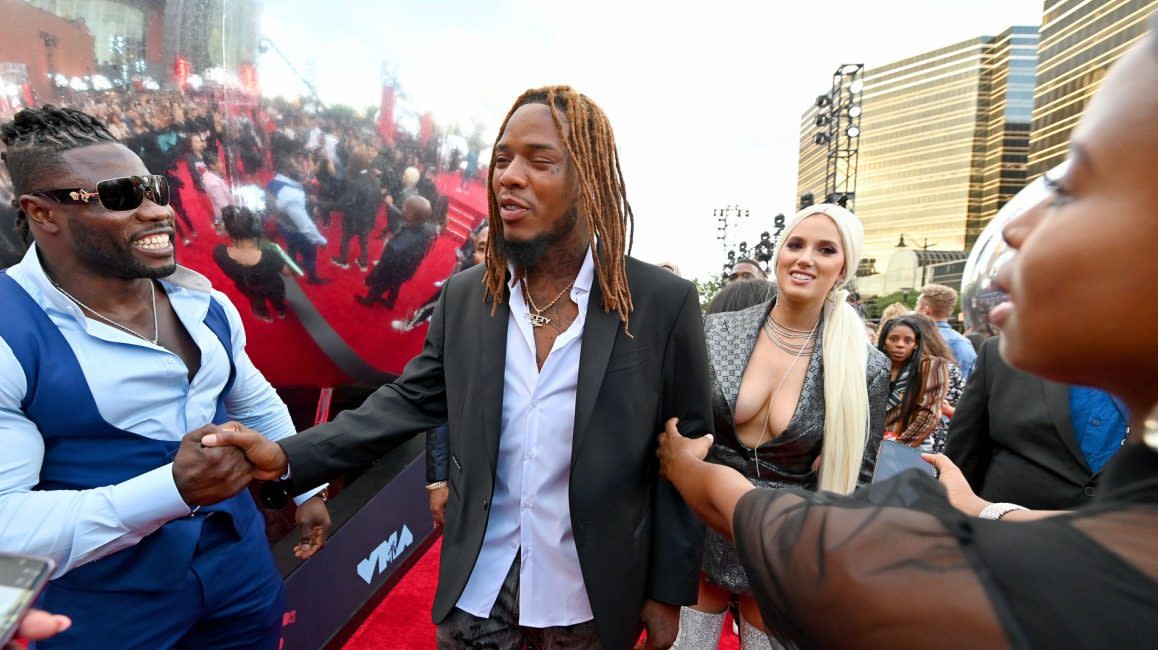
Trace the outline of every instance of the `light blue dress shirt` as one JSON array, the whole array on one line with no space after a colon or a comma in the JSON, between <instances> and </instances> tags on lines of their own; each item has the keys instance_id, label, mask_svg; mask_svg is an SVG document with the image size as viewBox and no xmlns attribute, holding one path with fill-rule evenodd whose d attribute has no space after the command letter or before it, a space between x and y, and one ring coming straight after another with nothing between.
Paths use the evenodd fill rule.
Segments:
<instances>
[{"instance_id":1,"label":"light blue dress shirt","mask_svg":"<svg viewBox=\"0 0 1158 650\"><path fill-rule=\"evenodd\" d=\"M297 230L310 242L319 246L327 245L327 240L320 232L314 222L310 217L306 208L306 194L302 185L286 176L279 174L275 176L275 180L282 183L275 196L275 206L277 210L288 218Z\"/></svg>"},{"instance_id":2,"label":"light blue dress shirt","mask_svg":"<svg viewBox=\"0 0 1158 650\"><path fill-rule=\"evenodd\" d=\"M296 433L287 408L245 353L245 331L236 308L201 275L182 267L161 283L176 314L200 350L202 366L190 383L187 368L179 355L86 316L77 305L60 293L45 276L34 245L22 260L7 272L42 307L74 351L102 417L113 426L151 439L179 441L187 432L212 422L219 396L229 376L229 357L215 334L204 323L211 295L224 307L230 327L236 379L224 402L228 416L275 441ZM8 344L0 342L0 550L51 557L56 563L55 578L76 567L130 547L171 520L189 515L190 509L176 489L171 463L119 484L81 491L59 490L35 491L44 455L44 441L36 425L20 409L28 387L24 371ZM297 498L299 504L314 494L316 489Z\"/></svg>"},{"instance_id":3,"label":"light blue dress shirt","mask_svg":"<svg viewBox=\"0 0 1158 650\"><path fill-rule=\"evenodd\" d=\"M973 369L976 359L976 351L969 340L950 326L947 321L937 321L936 324L941 334L953 353L964 379L968 379Z\"/></svg>"}]
</instances>

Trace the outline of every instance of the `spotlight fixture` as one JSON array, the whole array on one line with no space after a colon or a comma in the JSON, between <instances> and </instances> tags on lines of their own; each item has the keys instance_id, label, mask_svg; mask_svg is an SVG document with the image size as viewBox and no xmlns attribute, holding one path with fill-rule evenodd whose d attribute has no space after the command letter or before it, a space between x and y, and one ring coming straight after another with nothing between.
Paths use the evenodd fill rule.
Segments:
<instances>
[{"instance_id":1,"label":"spotlight fixture","mask_svg":"<svg viewBox=\"0 0 1158 650\"><path fill-rule=\"evenodd\" d=\"M859 139L862 133L860 122L863 111L864 65L859 63L848 63L837 66L832 76L832 89L817 97L815 115L816 130L813 134L814 145L826 148L824 159L824 191L817 194L817 199L823 197L829 202L854 210L857 171L859 156Z\"/></svg>"}]
</instances>

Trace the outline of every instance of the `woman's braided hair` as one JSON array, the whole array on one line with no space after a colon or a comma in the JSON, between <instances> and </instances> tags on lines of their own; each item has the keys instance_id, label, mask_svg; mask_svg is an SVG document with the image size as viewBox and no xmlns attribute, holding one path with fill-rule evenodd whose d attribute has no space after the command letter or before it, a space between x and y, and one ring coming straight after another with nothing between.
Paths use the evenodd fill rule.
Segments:
<instances>
[{"instance_id":1,"label":"woman's braided hair","mask_svg":"<svg viewBox=\"0 0 1158 650\"><path fill-rule=\"evenodd\" d=\"M605 311L617 311L626 331L633 306L625 271L625 259L632 246L634 226L633 214L626 196L625 186L611 125L603 110L587 97L568 86L549 86L525 91L515 102L500 127L498 138L502 136L513 113L525 104L544 104L550 108L557 133L564 144L579 183L578 208L587 218L589 235L600 243L595 255L595 266ZM486 295L494 299L493 312L504 295L507 263L500 246L490 246L487 251L485 278ZM493 152L488 174L489 227L492 233L502 233L502 226L497 199L493 189L494 157Z\"/></svg>"},{"instance_id":2,"label":"woman's braided hair","mask_svg":"<svg viewBox=\"0 0 1158 650\"><path fill-rule=\"evenodd\" d=\"M0 126L0 136L6 148L1 157L7 166L14 188L14 207L18 207L18 197L38 189L37 182L47 171L65 171L61 153L75 148L118 141L98 119L76 109L46 105L39 108L30 108L19 111L12 120ZM16 218L16 228L23 237L28 228L26 217L21 211Z\"/></svg>"}]
</instances>

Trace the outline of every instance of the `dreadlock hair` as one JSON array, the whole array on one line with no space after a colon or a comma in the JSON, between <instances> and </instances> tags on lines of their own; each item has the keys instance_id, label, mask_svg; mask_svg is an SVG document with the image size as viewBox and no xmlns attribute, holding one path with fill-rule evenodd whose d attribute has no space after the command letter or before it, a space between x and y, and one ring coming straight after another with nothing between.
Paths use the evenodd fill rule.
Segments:
<instances>
[{"instance_id":1,"label":"dreadlock hair","mask_svg":"<svg viewBox=\"0 0 1158 650\"><path fill-rule=\"evenodd\" d=\"M529 104L544 104L550 109L557 135L565 145L567 154L578 180L578 210L587 218L588 234L600 244L594 256L596 274L601 291L604 311L617 311L626 332L633 305L625 272L625 257L633 243L634 217L628 200L612 128L606 114L591 99L568 86L546 86L525 91L514 103L501 125L495 144L504 132L511 117L519 107ZM493 299L492 315L503 297L507 263L500 246L488 246L484 279L485 295ZM493 152L487 182L489 213L488 223L492 233L502 233L502 226L497 198L493 189L494 157ZM564 120L571 128L564 130Z\"/></svg>"},{"instance_id":2,"label":"dreadlock hair","mask_svg":"<svg viewBox=\"0 0 1158 650\"><path fill-rule=\"evenodd\" d=\"M72 149L99 144L119 142L98 119L78 110L46 105L40 108L23 109L0 128L0 137L7 148L2 157L8 168L16 197L13 206L19 208L17 197L42 188L36 187L36 181L47 172L65 172L65 167L61 153ZM28 232L27 216L18 210L15 227L23 238Z\"/></svg>"}]
</instances>

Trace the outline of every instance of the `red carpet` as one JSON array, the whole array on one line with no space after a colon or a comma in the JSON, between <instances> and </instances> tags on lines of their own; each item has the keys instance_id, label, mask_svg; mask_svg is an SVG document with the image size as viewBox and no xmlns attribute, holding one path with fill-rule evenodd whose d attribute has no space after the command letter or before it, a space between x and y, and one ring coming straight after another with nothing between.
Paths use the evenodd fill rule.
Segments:
<instances>
[{"instance_id":1,"label":"red carpet","mask_svg":"<svg viewBox=\"0 0 1158 650\"><path fill-rule=\"evenodd\" d=\"M441 538L435 542L398 583L343 646L344 650L379 650L386 649L435 650L435 628L430 619L430 613L437 581ZM725 621L724 631L719 646L720 650L739 650L738 638L732 633L732 624L730 614Z\"/></svg>"},{"instance_id":2,"label":"red carpet","mask_svg":"<svg viewBox=\"0 0 1158 650\"><path fill-rule=\"evenodd\" d=\"M469 183L463 192L457 191L461 176L446 174L437 179L438 188L451 202L449 227L436 240L412 279L403 285L393 309L361 306L354 298L365 293L364 274L354 264L344 271L329 261L338 255L341 238L341 217L336 213L330 225L320 229L329 242L317 252L319 275L330 281L323 285L308 285L303 278L293 278L339 336L369 364L386 373L399 373L407 361L419 352L427 329L423 325L409 332L398 332L390 326L393 320L405 320L438 291L434 283L448 277L456 262L455 252L468 232L486 217L486 190L480 182ZM246 299L212 259L213 249L227 240L214 232L211 223L211 211L207 197L195 189L184 161L178 164L178 175L186 184L179 190L187 213L198 231L188 247L177 241L179 263L201 272L239 308L248 337L247 350L255 364L272 384L279 386L335 386L348 383L350 379L327 358L293 314L269 324L252 316ZM372 238L369 253L371 263L380 258L385 242ZM351 259L357 259L360 243L351 243ZM373 232L378 232L385 222L382 211Z\"/></svg>"},{"instance_id":3,"label":"red carpet","mask_svg":"<svg viewBox=\"0 0 1158 650\"><path fill-rule=\"evenodd\" d=\"M391 648L414 650L435 650L435 627L431 622L430 613L438 577L439 557L442 541L440 537L401 579L344 646L344 650L375 650Z\"/></svg>"}]
</instances>

